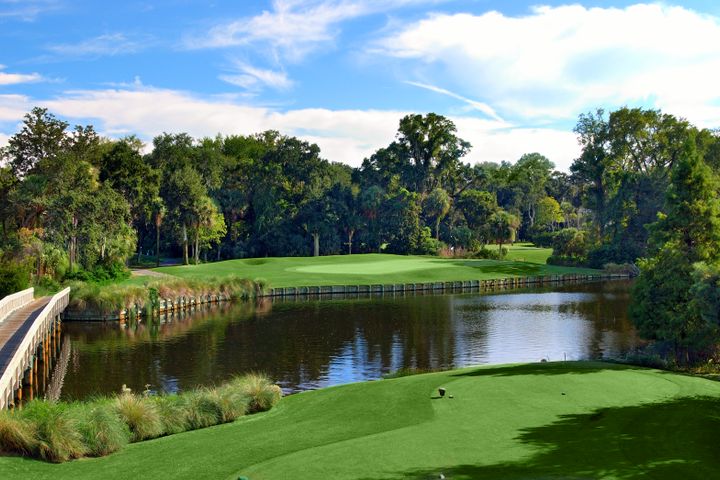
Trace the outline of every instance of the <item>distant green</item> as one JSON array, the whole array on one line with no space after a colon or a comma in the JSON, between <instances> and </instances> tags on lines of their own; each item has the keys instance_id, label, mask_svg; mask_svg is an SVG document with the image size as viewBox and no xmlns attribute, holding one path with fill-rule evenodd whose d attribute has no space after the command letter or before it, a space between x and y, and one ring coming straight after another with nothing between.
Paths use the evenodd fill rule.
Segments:
<instances>
[{"instance_id":1,"label":"distant green","mask_svg":"<svg viewBox=\"0 0 720 480\"><path fill-rule=\"evenodd\" d=\"M346 385L288 396L274 410L227 424L131 445L107 458L79 460L60 465L9 457L0 458L1 478L64 479L125 479L129 478L184 479L236 479L243 475L251 480L294 479L438 479L442 473L447 479L701 479L716 478L720 465L716 435L720 428L720 382L648 369L594 362L567 362L484 367ZM438 398L437 387L446 388L446 398Z\"/></svg>"},{"instance_id":2,"label":"distant green","mask_svg":"<svg viewBox=\"0 0 720 480\"><path fill-rule=\"evenodd\" d=\"M155 270L160 272L181 277L200 278L211 276L235 275L246 278L266 280L271 287L315 286L328 285L355 285L436 282L493 279L520 276L554 275L570 273L597 273L597 270L583 269L545 265L545 261L551 253L551 249L541 249L522 244L511 248L506 260L460 259L449 259L427 256L406 256L386 254L366 254L312 257L281 257L242 259L197 265L164 267Z\"/></svg>"}]
</instances>

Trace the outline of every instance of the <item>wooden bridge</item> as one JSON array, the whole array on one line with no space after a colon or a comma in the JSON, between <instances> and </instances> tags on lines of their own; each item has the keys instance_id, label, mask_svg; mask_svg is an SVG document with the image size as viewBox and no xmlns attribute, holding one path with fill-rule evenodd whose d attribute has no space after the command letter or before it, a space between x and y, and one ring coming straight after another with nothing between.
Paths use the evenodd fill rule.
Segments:
<instances>
[{"instance_id":1,"label":"wooden bridge","mask_svg":"<svg viewBox=\"0 0 720 480\"><path fill-rule=\"evenodd\" d=\"M52 364L60 347L60 315L68 305L70 288L65 289L51 297L34 299L34 289L31 288L8 296L0 300L0 409L20 404L23 400L24 392L26 401L32 399L37 391L45 388L50 377Z\"/></svg>"}]
</instances>

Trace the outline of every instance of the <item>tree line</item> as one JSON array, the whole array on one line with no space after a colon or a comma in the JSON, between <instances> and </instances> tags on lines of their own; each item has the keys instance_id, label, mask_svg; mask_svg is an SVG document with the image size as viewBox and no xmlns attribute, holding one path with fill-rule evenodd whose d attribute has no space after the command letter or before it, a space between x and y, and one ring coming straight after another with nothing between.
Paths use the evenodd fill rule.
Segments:
<instances>
[{"instance_id":1,"label":"tree line","mask_svg":"<svg viewBox=\"0 0 720 480\"><path fill-rule=\"evenodd\" d=\"M526 155L515 163L471 165L462 161L471 145L457 136L454 123L437 114L407 116L401 120L395 141L371 155L357 169L322 158L319 146L272 131L249 135L195 139L186 134L163 134L154 138L149 153L135 135L112 141L97 134L91 125L73 128L44 109L37 108L26 115L21 129L2 151L3 165L0 169L2 232L0 243L3 262L25 265L36 278L48 276L58 278L74 272L123 263L145 254L179 257L186 263L244 257L343 254L374 252L436 254L441 248L490 255L485 246L493 242L502 245L535 228L555 228L579 216L578 207L566 202L562 206L554 198L561 197L566 176L553 170L553 163L538 153Z\"/></svg>"}]
</instances>

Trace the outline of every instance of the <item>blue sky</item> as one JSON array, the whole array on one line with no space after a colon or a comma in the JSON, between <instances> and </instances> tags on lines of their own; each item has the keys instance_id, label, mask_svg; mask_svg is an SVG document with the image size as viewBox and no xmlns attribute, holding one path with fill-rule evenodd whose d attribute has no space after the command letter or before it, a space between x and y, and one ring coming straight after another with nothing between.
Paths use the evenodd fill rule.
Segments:
<instances>
[{"instance_id":1,"label":"blue sky","mask_svg":"<svg viewBox=\"0 0 720 480\"><path fill-rule=\"evenodd\" d=\"M160 132L187 132L197 137L218 134L247 134L271 128L319 143L326 158L358 166L364 157L392 140L400 117L406 113L434 111L454 118L461 136L474 145L469 161L514 161L525 152L540 151L565 170L579 151L572 130L578 114L599 107L611 109L624 105L660 108L708 129L720 126L720 1L697 1L650 3L598 1L577 3L474 0L305 0L206 2L189 0L106 2L51 0L0 0L0 146L16 131L24 113L40 104L72 123L93 123L101 133L113 137L135 133L147 142Z\"/></svg>"}]
</instances>

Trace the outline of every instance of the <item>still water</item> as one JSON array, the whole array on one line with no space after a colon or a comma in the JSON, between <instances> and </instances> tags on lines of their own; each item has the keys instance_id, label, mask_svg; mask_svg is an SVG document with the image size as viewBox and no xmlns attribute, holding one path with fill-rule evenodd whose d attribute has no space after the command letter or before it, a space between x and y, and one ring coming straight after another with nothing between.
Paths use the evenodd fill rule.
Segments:
<instances>
[{"instance_id":1,"label":"still water","mask_svg":"<svg viewBox=\"0 0 720 480\"><path fill-rule=\"evenodd\" d=\"M94 394L118 392L123 384L139 392L148 384L152 390L174 391L218 383L242 372L265 371L288 392L377 378L389 372L408 367L431 369L526 361L603 358L613 358L633 349L637 339L627 316L629 282L619 281L481 294L428 295L387 298L309 301L266 301L256 305L243 304L175 317L160 325L121 326L117 324L67 323L64 327L64 348L69 349L61 396L66 399L80 399Z\"/></svg>"}]
</instances>

